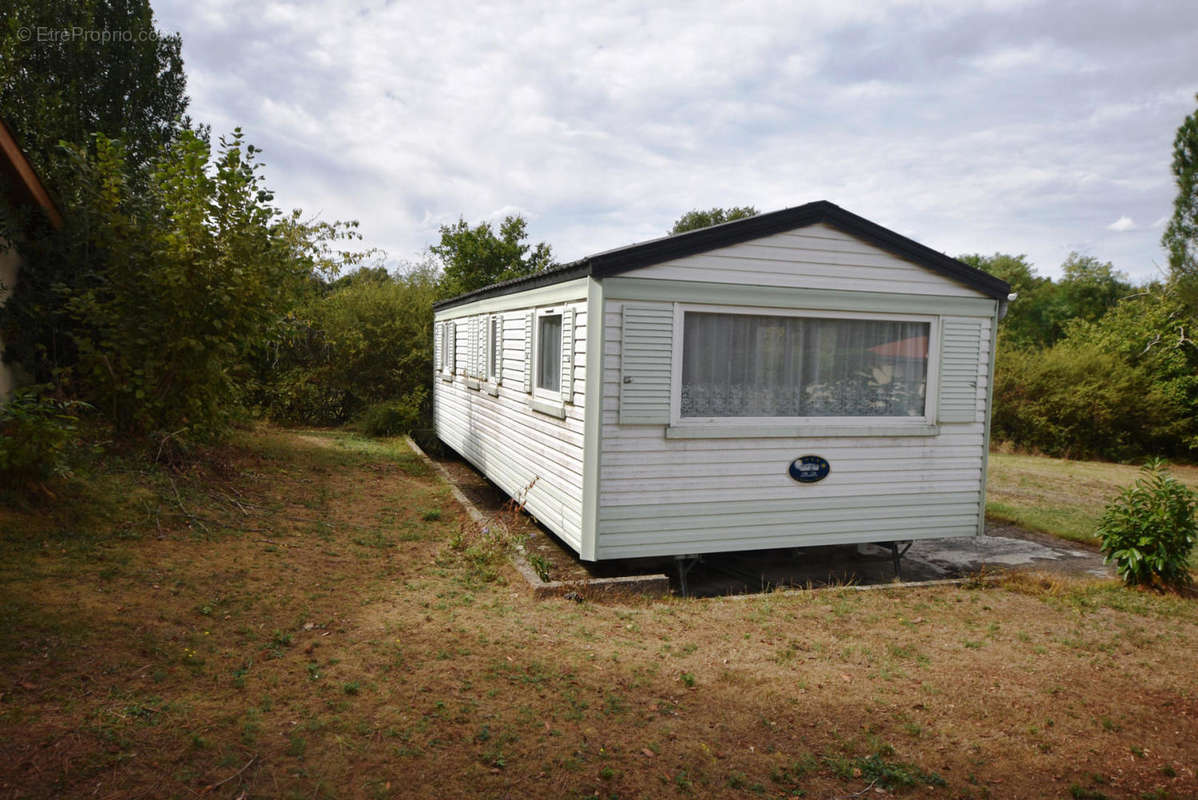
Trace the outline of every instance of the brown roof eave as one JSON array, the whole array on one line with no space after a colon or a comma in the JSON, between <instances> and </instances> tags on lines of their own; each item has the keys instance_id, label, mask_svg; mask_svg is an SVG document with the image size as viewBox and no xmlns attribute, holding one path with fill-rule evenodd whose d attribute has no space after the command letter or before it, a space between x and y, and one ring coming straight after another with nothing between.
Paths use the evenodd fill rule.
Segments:
<instances>
[{"instance_id":1,"label":"brown roof eave","mask_svg":"<svg viewBox=\"0 0 1198 800\"><path fill-rule=\"evenodd\" d=\"M34 169L24 154L6 123L0 118L0 152L3 156L5 171L11 175L17 188L22 190L23 200L42 209L53 226L57 229L63 226L63 217Z\"/></svg>"}]
</instances>

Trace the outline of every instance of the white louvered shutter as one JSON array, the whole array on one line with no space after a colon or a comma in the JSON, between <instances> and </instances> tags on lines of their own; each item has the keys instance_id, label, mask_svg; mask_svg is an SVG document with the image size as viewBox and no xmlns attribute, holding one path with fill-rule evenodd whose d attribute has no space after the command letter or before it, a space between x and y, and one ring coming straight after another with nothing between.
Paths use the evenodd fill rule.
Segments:
<instances>
[{"instance_id":1,"label":"white louvered shutter","mask_svg":"<svg viewBox=\"0 0 1198 800\"><path fill-rule=\"evenodd\" d=\"M526 393L531 393L533 384L533 371L534 367L532 362L534 314L530 311L525 313L524 322L524 384L523 388Z\"/></svg>"},{"instance_id":2,"label":"white louvered shutter","mask_svg":"<svg viewBox=\"0 0 1198 800\"><path fill-rule=\"evenodd\" d=\"M946 318L942 318L939 401L937 418L940 422L953 423L974 422L978 420L978 380L984 362L988 368L988 351L983 347L985 343L982 330L982 321L975 318Z\"/></svg>"},{"instance_id":3,"label":"white louvered shutter","mask_svg":"<svg viewBox=\"0 0 1198 800\"><path fill-rule=\"evenodd\" d=\"M448 362L446 366L448 370L451 374L455 373L457 364L456 343L456 331L457 325L456 321L449 321L447 324L447 333L448 337L447 350L447 356Z\"/></svg>"},{"instance_id":4,"label":"white louvered shutter","mask_svg":"<svg viewBox=\"0 0 1198 800\"><path fill-rule=\"evenodd\" d=\"M433 340L434 362L435 371L440 372L443 368L443 353L441 343L444 335L443 330L443 323L435 323L433 327Z\"/></svg>"},{"instance_id":5,"label":"white louvered shutter","mask_svg":"<svg viewBox=\"0 0 1198 800\"><path fill-rule=\"evenodd\" d=\"M480 325L480 319L476 316L470 317L470 367L469 372L472 377L477 377L480 373L479 365L480 349L478 346L478 336Z\"/></svg>"},{"instance_id":6,"label":"white louvered shutter","mask_svg":"<svg viewBox=\"0 0 1198 800\"><path fill-rule=\"evenodd\" d=\"M474 319L474 334L472 338L474 345L474 376L481 378L486 376L486 321L489 317L477 315Z\"/></svg>"},{"instance_id":7,"label":"white louvered shutter","mask_svg":"<svg viewBox=\"0 0 1198 800\"><path fill-rule=\"evenodd\" d=\"M672 305L634 305L624 304L622 316L621 370L619 418L621 424L668 424L670 420L673 322L674 314Z\"/></svg>"},{"instance_id":8,"label":"white louvered shutter","mask_svg":"<svg viewBox=\"0 0 1198 800\"><path fill-rule=\"evenodd\" d=\"M563 402L567 403L572 402L573 390L573 365L574 313L573 309L567 308L563 310L562 319L560 387L560 395Z\"/></svg>"},{"instance_id":9,"label":"white louvered shutter","mask_svg":"<svg viewBox=\"0 0 1198 800\"><path fill-rule=\"evenodd\" d=\"M504 315L498 314L493 317L491 329L493 331L491 344L495 366L495 378L497 385L502 385L503 366Z\"/></svg>"}]
</instances>

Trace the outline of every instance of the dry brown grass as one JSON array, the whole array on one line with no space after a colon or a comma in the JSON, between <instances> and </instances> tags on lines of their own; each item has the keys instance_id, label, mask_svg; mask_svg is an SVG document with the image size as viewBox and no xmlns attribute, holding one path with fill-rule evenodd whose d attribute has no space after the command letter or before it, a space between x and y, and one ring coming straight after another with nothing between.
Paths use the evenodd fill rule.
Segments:
<instances>
[{"instance_id":1,"label":"dry brown grass","mask_svg":"<svg viewBox=\"0 0 1198 800\"><path fill-rule=\"evenodd\" d=\"M0 511L0 605L0 795L39 797L835 797L869 788L930 797L1071 797L1198 796L1198 608L1193 600L1044 576L1019 576L989 588L800 592L717 600L533 601L509 567L490 583L450 543L465 519L441 485L395 443L374 444L342 435L260 430L218 455L226 467L173 475L179 498L161 473L114 468L92 483L92 511L38 508Z\"/></svg>"}]
</instances>

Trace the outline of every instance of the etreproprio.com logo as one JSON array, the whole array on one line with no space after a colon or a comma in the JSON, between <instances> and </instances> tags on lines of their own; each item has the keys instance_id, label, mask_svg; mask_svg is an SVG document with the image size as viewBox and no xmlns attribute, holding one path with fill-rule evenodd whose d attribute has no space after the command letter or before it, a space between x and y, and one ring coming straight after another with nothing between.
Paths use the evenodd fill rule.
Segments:
<instances>
[{"instance_id":1,"label":"etreproprio.com logo","mask_svg":"<svg viewBox=\"0 0 1198 800\"><path fill-rule=\"evenodd\" d=\"M136 30L91 29L79 26L63 27L34 26L36 27L21 27L18 31L18 39L23 42L46 43L84 42L98 44L127 43L158 40L159 34L155 29Z\"/></svg>"}]
</instances>

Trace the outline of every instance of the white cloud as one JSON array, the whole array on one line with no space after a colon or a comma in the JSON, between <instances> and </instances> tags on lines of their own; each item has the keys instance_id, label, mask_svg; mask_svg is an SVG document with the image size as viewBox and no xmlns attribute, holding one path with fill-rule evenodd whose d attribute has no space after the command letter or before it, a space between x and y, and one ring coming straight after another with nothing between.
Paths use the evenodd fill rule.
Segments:
<instances>
[{"instance_id":1,"label":"white cloud","mask_svg":"<svg viewBox=\"0 0 1198 800\"><path fill-rule=\"evenodd\" d=\"M1090 243L1095 255L1135 275L1147 275L1161 256L1157 233L1130 222L1169 214L1174 189L1169 170L1173 133L1193 104L1198 68L1198 5L1126 15L1116 3L1088 10L1086 26L1071 24L1070 11L1053 2L992 3L978 10L950 2L795 3L785 0L736 5L707 0L676 7L627 0L546 8L535 3L469 4L274 2L255 15L226 0L157 0L160 26L182 35L194 117L222 133L239 124L264 153L278 204L361 221L367 244L385 248L393 259L416 259L446 221L494 219L512 209L525 213L533 239L549 241L563 259L662 234L690 208L751 204L767 210L825 198L946 252L1026 252L1041 271L1053 275L1073 242L1090 241L1094 218L1116 219L1115 235Z\"/></svg>"},{"instance_id":2,"label":"white cloud","mask_svg":"<svg viewBox=\"0 0 1198 800\"><path fill-rule=\"evenodd\" d=\"M1107 226L1108 230L1119 232L1125 232L1134 230L1138 227L1133 220L1127 216L1121 216L1119 219Z\"/></svg>"}]
</instances>

